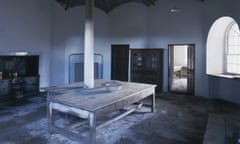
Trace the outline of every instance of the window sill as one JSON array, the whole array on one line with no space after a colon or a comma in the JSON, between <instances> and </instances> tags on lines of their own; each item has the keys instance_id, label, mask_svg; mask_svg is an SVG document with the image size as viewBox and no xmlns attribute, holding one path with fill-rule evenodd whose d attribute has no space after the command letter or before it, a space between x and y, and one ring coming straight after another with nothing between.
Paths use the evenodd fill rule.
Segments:
<instances>
[{"instance_id":1,"label":"window sill","mask_svg":"<svg viewBox=\"0 0 240 144\"><path fill-rule=\"evenodd\" d=\"M208 76L221 77L222 78L235 79L240 79L240 75L232 74L226 74L220 73L222 74L208 74Z\"/></svg>"}]
</instances>

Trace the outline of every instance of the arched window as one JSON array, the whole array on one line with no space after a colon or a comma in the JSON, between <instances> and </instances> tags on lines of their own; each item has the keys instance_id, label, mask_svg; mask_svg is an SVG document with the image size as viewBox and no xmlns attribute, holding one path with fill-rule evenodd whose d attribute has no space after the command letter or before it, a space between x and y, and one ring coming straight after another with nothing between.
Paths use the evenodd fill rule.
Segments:
<instances>
[{"instance_id":1,"label":"arched window","mask_svg":"<svg viewBox=\"0 0 240 144\"><path fill-rule=\"evenodd\" d=\"M237 23L233 18L224 16L217 19L212 25L209 31L207 41L206 65L206 73L209 75L222 77L227 78L240 78L240 36L239 27Z\"/></svg>"},{"instance_id":2,"label":"arched window","mask_svg":"<svg viewBox=\"0 0 240 144\"><path fill-rule=\"evenodd\" d=\"M238 24L235 22L234 22L229 25L226 35L226 41L225 64L225 71L226 73L235 74L240 74L240 34Z\"/></svg>"}]
</instances>

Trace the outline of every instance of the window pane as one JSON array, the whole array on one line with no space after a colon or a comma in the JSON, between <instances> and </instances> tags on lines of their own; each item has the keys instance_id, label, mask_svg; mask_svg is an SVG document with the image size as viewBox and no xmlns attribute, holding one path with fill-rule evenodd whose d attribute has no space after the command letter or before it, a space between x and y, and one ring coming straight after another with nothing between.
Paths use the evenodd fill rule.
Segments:
<instances>
[{"instance_id":1,"label":"window pane","mask_svg":"<svg viewBox=\"0 0 240 144\"><path fill-rule=\"evenodd\" d=\"M227 45L226 62L226 66L227 72L232 73L240 74L240 34L238 25L236 23L232 25L231 26L228 32L227 37L228 42Z\"/></svg>"},{"instance_id":2,"label":"window pane","mask_svg":"<svg viewBox=\"0 0 240 144\"><path fill-rule=\"evenodd\" d=\"M233 64L237 64L237 57L238 56L234 55L232 60L233 62Z\"/></svg>"},{"instance_id":3,"label":"window pane","mask_svg":"<svg viewBox=\"0 0 240 144\"><path fill-rule=\"evenodd\" d=\"M233 54L233 46L228 46L228 54Z\"/></svg>"},{"instance_id":4,"label":"window pane","mask_svg":"<svg viewBox=\"0 0 240 144\"><path fill-rule=\"evenodd\" d=\"M233 43L233 38L234 37L230 36L228 38L228 45L232 45Z\"/></svg>"},{"instance_id":5,"label":"window pane","mask_svg":"<svg viewBox=\"0 0 240 144\"><path fill-rule=\"evenodd\" d=\"M229 30L228 36L233 36L234 35L234 31L232 30L233 29Z\"/></svg>"},{"instance_id":6,"label":"window pane","mask_svg":"<svg viewBox=\"0 0 240 144\"><path fill-rule=\"evenodd\" d=\"M234 36L233 40L234 38L234 45L238 45L238 37L236 36Z\"/></svg>"},{"instance_id":7,"label":"window pane","mask_svg":"<svg viewBox=\"0 0 240 144\"><path fill-rule=\"evenodd\" d=\"M239 43L237 47L236 45L236 54L240 54Z\"/></svg>"},{"instance_id":8,"label":"window pane","mask_svg":"<svg viewBox=\"0 0 240 144\"><path fill-rule=\"evenodd\" d=\"M233 73L237 72L237 68L238 68L236 64L233 64L232 67L232 71Z\"/></svg>"},{"instance_id":9,"label":"window pane","mask_svg":"<svg viewBox=\"0 0 240 144\"><path fill-rule=\"evenodd\" d=\"M237 64L240 65L240 56L238 54L237 57Z\"/></svg>"},{"instance_id":10,"label":"window pane","mask_svg":"<svg viewBox=\"0 0 240 144\"><path fill-rule=\"evenodd\" d=\"M234 33L234 37L238 37L238 34L236 30Z\"/></svg>"},{"instance_id":11,"label":"window pane","mask_svg":"<svg viewBox=\"0 0 240 144\"><path fill-rule=\"evenodd\" d=\"M232 58L229 54L227 58L227 63L232 63Z\"/></svg>"},{"instance_id":12,"label":"window pane","mask_svg":"<svg viewBox=\"0 0 240 144\"><path fill-rule=\"evenodd\" d=\"M227 72L233 73L232 72L232 68L233 70L232 65L233 64L228 64L227 67Z\"/></svg>"},{"instance_id":13,"label":"window pane","mask_svg":"<svg viewBox=\"0 0 240 144\"><path fill-rule=\"evenodd\" d=\"M236 47L235 44L232 48L232 53L230 54L235 54L236 52Z\"/></svg>"},{"instance_id":14,"label":"window pane","mask_svg":"<svg viewBox=\"0 0 240 144\"><path fill-rule=\"evenodd\" d=\"M240 74L240 66L238 66L238 70L237 73Z\"/></svg>"}]
</instances>

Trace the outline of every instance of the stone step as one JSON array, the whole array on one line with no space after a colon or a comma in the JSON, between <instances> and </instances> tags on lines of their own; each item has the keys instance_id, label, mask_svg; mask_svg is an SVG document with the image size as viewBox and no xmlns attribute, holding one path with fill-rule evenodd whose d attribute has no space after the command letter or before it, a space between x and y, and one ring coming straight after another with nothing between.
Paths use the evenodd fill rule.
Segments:
<instances>
[{"instance_id":1,"label":"stone step","mask_svg":"<svg viewBox=\"0 0 240 144\"><path fill-rule=\"evenodd\" d=\"M225 127L225 121L223 116L215 114L209 114L207 127L206 130L204 138L203 144L225 144L225 134L226 136Z\"/></svg>"}]
</instances>

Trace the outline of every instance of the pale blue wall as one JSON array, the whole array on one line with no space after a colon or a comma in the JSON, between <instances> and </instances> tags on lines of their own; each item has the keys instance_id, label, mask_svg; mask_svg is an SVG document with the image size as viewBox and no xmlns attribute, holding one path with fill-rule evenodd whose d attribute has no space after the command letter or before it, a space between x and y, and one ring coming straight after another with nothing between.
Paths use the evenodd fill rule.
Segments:
<instances>
[{"instance_id":1,"label":"pale blue wall","mask_svg":"<svg viewBox=\"0 0 240 144\"><path fill-rule=\"evenodd\" d=\"M200 62L202 61L202 22L202 8L203 4L198 1L186 0L182 0L176 4L179 9L180 9L180 13L170 13L170 9L173 5L172 1L164 0L160 0L157 7L153 7L151 10L150 20L151 22L149 28L149 36L148 34L149 39L148 43L149 47L158 47L167 48L169 44L195 44L196 48L196 58L195 67L196 65L195 74L195 95L205 95L204 91L202 78L204 74L203 75L202 69L204 66L204 64ZM165 63L164 74L164 85L165 89L167 88L168 70L167 55L164 62Z\"/></svg>"},{"instance_id":2,"label":"pale blue wall","mask_svg":"<svg viewBox=\"0 0 240 144\"><path fill-rule=\"evenodd\" d=\"M104 59L108 60L104 64L104 78L109 79L110 77L110 68L111 44L130 44L130 48L164 48L164 91L167 91L168 85L168 80L167 76L168 72L167 55L167 48L168 44L179 44L192 43L196 44L196 89L195 91L196 95L204 96L208 93L205 90L204 84L205 80L201 78L205 76L204 68L206 63L201 62L205 60L205 55L202 50L203 46L202 31L202 19L203 3L199 1L186 0L182 0L178 6L181 10L180 13L173 14L169 11L173 4L171 1L165 0L158 0L155 6L147 7L145 5L138 3L129 3L119 6L108 14L103 13L99 9L95 9L98 15L95 20L97 24L94 25L99 29L103 31L96 34L96 41L95 45L104 45L106 51L104 51L99 47L95 47L95 51L101 51L104 55ZM79 41L76 38L75 46L79 45L82 49L83 45L83 34L84 12L84 8L80 6L72 9L66 12L56 3L54 7L53 36L52 59L53 63L51 69L51 84L67 83L67 64L65 60L67 59L66 55L70 49L66 47L66 39L70 37L78 37ZM73 31L75 31L76 35L72 35ZM60 70L64 74L59 73ZM61 58L65 55L64 59ZM101 21L101 23L97 22Z\"/></svg>"},{"instance_id":3,"label":"pale blue wall","mask_svg":"<svg viewBox=\"0 0 240 144\"><path fill-rule=\"evenodd\" d=\"M50 84L52 85L68 83L69 81L69 55L73 53L83 53L84 41L84 19L85 15L84 6L78 6L70 9L66 11L58 3L54 3L53 11L52 30L52 37L51 60L51 65L50 72L51 70ZM98 9L95 9L94 20L94 34L95 32L94 41L95 45L94 47L95 53L103 55L103 78L110 79L110 53L111 55L108 33L108 18L107 14L102 11Z\"/></svg>"},{"instance_id":4,"label":"pale blue wall","mask_svg":"<svg viewBox=\"0 0 240 144\"><path fill-rule=\"evenodd\" d=\"M141 4L135 3L130 3L119 7L115 9L109 14L110 24L110 29L111 43L117 43L130 44L130 48L164 48L164 80L163 88L166 92L168 88L168 63L167 59L168 55L167 52L168 44L185 44L187 43L192 44L192 43L196 44L196 91L196 95L204 95L206 94L202 77L205 75L202 70L205 65L202 61L204 59L202 51L202 19L203 21L202 14L203 4L199 1L185 0L181 0L177 6L181 9L179 13L170 13L170 9L173 5L173 2L168 0L158 0L155 5L151 7L147 7Z\"/></svg>"},{"instance_id":5,"label":"pale blue wall","mask_svg":"<svg viewBox=\"0 0 240 144\"><path fill-rule=\"evenodd\" d=\"M148 12L149 8L142 4L138 3L132 3L134 2L130 3L129 3L121 5L109 13L109 23L110 43L113 44L130 44L130 48L146 48L147 46L148 23L148 17L149 13Z\"/></svg>"},{"instance_id":6,"label":"pale blue wall","mask_svg":"<svg viewBox=\"0 0 240 144\"><path fill-rule=\"evenodd\" d=\"M213 22L218 18L222 16L231 16L240 24L240 18L239 0L207 0L203 3L197 0L182 0L176 4L180 8L180 12L175 14L168 13L173 4L170 0L158 0L155 6L147 7L138 3L130 3L122 5L107 14L95 7L95 52L104 55L104 71L103 78L110 79L111 71L111 64L110 60L111 56L111 44L130 44L130 48L162 48L166 49L164 52L164 90L167 91L167 48L168 44L179 44L192 43L196 44L196 61L195 94L199 96L203 96L211 98L219 98L238 103L240 103L239 92L239 80L233 80L209 77L206 74L206 41L208 32ZM30 0L2 0L0 7L0 53L9 53L17 51L27 51L31 53L40 55L40 65L41 87L51 85L68 83L68 54L82 52L83 48L84 6L75 7L65 12L54 0L47 1Z\"/></svg>"},{"instance_id":7,"label":"pale blue wall","mask_svg":"<svg viewBox=\"0 0 240 144\"><path fill-rule=\"evenodd\" d=\"M50 41L50 31L51 17L52 1L40 0L1 0L0 9L0 54L9 54L18 51L26 51L32 54L36 54L40 55L40 70L39 68L40 76L40 87L49 86L49 63Z\"/></svg>"}]
</instances>

